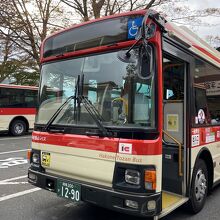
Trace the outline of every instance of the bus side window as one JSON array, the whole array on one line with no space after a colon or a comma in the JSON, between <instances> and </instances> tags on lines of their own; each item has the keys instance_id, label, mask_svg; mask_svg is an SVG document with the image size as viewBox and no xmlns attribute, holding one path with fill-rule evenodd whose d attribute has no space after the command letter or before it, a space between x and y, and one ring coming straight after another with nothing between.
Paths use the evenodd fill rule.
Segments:
<instances>
[{"instance_id":1,"label":"bus side window","mask_svg":"<svg viewBox=\"0 0 220 220\"><path fill-rule=\"evenodd\" d=\"M219 70L210 64L207 63L202 60L198 59L193 60L195 64L194 79L194 92L195 98L194 115L194 119L193 124L212 124L210 125L220 124L220 77Z\"/></svg>"},{"instance_id":2,"label":"bus side window","mask_svg":"<svg viewBox=\"0 0 220 220\"><path fill-rule=\"evenodd\" d=\"M200 123L201 124L206 123L204 124L210 123L210 118L208 105L207 100L206 91L205 87L202 87L194 86L195 96L195 114L194 112L195 118L195 122L196 124ZM202 115L204 111L204 116L202 116ZM204 119L204 123L203 121Z\"/></svg>"}]
</instances>

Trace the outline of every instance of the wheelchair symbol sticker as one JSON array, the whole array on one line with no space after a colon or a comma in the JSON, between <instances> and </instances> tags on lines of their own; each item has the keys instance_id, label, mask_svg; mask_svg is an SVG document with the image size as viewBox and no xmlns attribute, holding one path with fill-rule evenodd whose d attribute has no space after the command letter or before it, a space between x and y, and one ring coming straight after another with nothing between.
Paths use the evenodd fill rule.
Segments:
<instances>
[{"instance_id":1,"label":"wheelchair symbol sticker","mask_svg":"<svg viewBox=\"0 0 220 220\"><path fill-rule=\"evenodd\" d=\"M140 28L142 23L143 17L138 17L140 18L130 19L128 21L128 39L134 39L138 32L139 26Z\"/></svg>"},{"instance_id":2,"label":"wheelchair symbol sticker","mask_svg":"<svg viewBox=\"0 0 220 220\"><path fill-rule=\"evenodd\" d=\"M135 21L132 21L132 25L129 30L129 35L135 37L138 31L138 27L135 23Z\"/></svg>"}]
</instances>

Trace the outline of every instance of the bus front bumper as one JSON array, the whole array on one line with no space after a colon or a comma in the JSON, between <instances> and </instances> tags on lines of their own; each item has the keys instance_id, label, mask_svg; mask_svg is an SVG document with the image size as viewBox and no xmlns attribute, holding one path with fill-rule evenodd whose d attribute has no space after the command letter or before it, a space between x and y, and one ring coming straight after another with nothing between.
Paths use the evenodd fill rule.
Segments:
<instances>
[{"instance_id":1,"label":"bus front bumper","mask_svg":"<svg viewBox=\"0 0 220 220\"><path fill-rule=\"evenodd\" d=\"M151 217L159 215L162 207L161 202L161 193L152 194L150 195L115 191L114 189L91 185L75 180L69 179L59 176L52 175L33 170L29 167L28 174L28 180L31 184L41 188L52 192L57 193L57 179L65 179L66 181L70 181L81 185L81 201L88 202L101 207L127 214L134 215L142 217ZM134 201L138 203L138 208L131 208L126 205L126 200ZM155 208L152 210L152 204L155 204Z\"/></svg>"}]
</instances>

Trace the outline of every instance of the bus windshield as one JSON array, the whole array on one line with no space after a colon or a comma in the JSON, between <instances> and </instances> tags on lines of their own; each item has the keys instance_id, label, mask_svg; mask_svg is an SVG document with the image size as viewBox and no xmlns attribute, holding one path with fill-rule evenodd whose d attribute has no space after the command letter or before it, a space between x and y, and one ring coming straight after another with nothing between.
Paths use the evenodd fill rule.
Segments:
<instances>
[{"instance_id":1,"label":"bus windshield","mask_svg":"<svg viewBox=\"0 0 220 220\"><path fill-rule=\"evenodd\" d=\"M41 71L40 105L36 121L37 124L46 124L54 113L65 101L69 97L74 95L78 77L81 76L80 87L83 96L87 98L92 105L103 119L102 123L105 126L138 127L155 128L155 101L154 76L147 80L139 77L137 64L138 62L138 50L134 49L132 52L136 62L128 63L123 62L117 57L118 52L114 52L65 60L44 64ZM73 98L62 110L51 125L66 125L70 126L79 125L89 125L96 126L95 122L82 103L77 103Z\"/></svg>"}]
</instances>

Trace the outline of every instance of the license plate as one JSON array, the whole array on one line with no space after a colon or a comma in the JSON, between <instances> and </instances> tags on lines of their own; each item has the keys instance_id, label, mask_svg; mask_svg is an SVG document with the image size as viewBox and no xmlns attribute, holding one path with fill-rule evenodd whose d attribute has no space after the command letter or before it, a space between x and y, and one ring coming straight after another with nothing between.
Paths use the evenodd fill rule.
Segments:
<instances>
[{"instance_id":1,"label":"license plate","mask_svg":"<svg viewBox=\"0 0 220 220\"><path fill-rule=\"evenodd\" d=\"M49 167L50 165L50 153L46 152L42 152L42 165L45 166Z\"/></svg>"},{"instance_id":2,"label":"license plate","mask_svg":"<svg viewBox=\"0 0 220 220\"><path fill-rule=\"evenodd\" d=\"M76 202L80 201L81 197L81 186L78 184L68 181L62 180L58 180L57 183L57 194L60 198L61 197L72 200L72 201Z\"/></svg>"}]
</instances>

